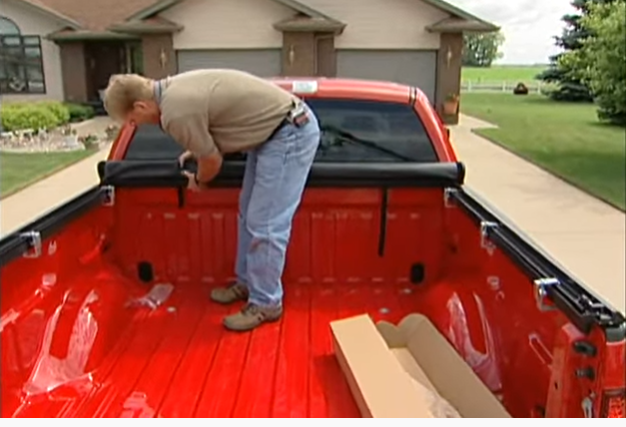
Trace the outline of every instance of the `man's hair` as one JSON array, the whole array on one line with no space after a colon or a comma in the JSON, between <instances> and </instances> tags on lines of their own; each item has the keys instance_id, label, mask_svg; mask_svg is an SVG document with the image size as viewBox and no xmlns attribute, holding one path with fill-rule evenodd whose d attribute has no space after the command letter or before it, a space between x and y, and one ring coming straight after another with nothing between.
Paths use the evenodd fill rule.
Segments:
<instances>
[{"instance_id":1,"label":"man's hair","mask_svg":"<svg viewBox=\"0 0 626 427\"><path fill-rule=\"evenodd\" d=\"M103 103L105 109L111 118L115 120L123 120L128 112L133 109L133 104L137 101L145 101L154 99L152 80L141 76L137 74L118 74L111 76L107 87L104 92Z\"/></svg>"}]
</instances>

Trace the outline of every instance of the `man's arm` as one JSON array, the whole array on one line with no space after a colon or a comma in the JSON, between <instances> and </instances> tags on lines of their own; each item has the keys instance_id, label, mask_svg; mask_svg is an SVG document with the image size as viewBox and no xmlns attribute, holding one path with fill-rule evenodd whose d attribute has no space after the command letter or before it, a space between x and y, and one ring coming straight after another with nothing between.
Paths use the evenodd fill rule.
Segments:
<instances>
[{"instance_id":1,"label":"man's arm","mask_svg":"<svg viewBox=\"0 0 626 427\"><path fill-rule=\"evenodd\" d=\"M221 153L216 149L216 152L212 154L198 157L197 162L198 166L198 170L196 174L196 178L199 185L201 185L212 181L219 172L221 168L223 160Z\"/></svg>"},{"instance_id":2,"label":"man's arm","mask_svg":"<svg viewBox=\"0 0 626 427\"><path fill-rule=\"evenodd\" d=\"M177 117L164 124L164 130L186 149L193 153L197 161L198 169L196 175L196 179L200 185L209 182L214 179L221 169L223 159L208 130L208 124L198 115L190 115L192 116Z\"/></svg>"}]
</instances>

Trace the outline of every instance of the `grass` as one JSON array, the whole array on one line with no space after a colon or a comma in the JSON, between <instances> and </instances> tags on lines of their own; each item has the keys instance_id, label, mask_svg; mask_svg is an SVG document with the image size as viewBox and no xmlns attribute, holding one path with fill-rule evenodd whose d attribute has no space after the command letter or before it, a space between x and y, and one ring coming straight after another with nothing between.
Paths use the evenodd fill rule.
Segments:
<instances>
[{"instance_id":1,"label":"grass","mask_svg":"<svg viewBox=\"0 0 626 427\"><path fill-rule=\"evenodd\" d=\"M602 124L597 119L595 106L588 104L557 103L539 95L517 96L504 93L468 93L462 95L461 108L463 113L479 118L497 125L499 129L483 129L476 132L501 145L593 195L623 210L626 208L626 162L625 129Z\"/></svg>"},{"instance_id":2,"label":"grass","mask_svg":"<svg viewBox=\"0 0 626 427\"><path fill-rule=\"evenodd\" d=\"M4 198L66 167L95 153L95 149L58 153L0 153L0 198Z\"/></svg>"},{"instance_id":3,"label":"grass","mask_svg":"<svg viewBox=\"0 0 626 427\"><path fill-rule=\"evenodd\" d=\"M536 75L545 70L547 66L540 65L532 66L504 66L494 66L487 68L483 68L463 67L462 72L462 80L476 82L480 81L489 82L507 82L513 84L520 82L531 82L535 80Z\"/></svg>"}]
</instances>

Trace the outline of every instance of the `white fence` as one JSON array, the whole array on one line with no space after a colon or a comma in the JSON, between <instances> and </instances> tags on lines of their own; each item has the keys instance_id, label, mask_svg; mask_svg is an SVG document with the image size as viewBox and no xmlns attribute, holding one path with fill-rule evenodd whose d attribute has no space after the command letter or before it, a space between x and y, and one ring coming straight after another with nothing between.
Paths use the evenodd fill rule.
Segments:
<instances>
[{"instance_id":1,"label":"white fence","mask_svg":"<svg viewBox=\"0 0 626 427\"><path fill-rule=\"evenodd\" d=\"M512 81L501 81L463 80L461 83L461 92L507 92L512 93L518 82ZM546 86L546 85L539 81L533 81L531 82L524 82L530 93L541 93Z\"/></svg>"}]
</instances>

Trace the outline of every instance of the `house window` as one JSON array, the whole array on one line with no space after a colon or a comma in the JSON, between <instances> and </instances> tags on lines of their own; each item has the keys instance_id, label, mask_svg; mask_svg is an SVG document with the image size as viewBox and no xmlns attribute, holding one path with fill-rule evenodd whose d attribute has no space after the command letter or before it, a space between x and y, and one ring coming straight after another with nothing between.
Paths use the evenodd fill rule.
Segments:
<instances>
[{"instance_id":1,"label":"house window","mask_svg":"<svg viewBox=\"0 0 626 427\"><path fill-rule=\"evenodd\" d=\"M42 94L46 92L42 57L41 42L40 37L35 35L23 35L17 25L10 19L0 16L0 94Z\"/></svg>"}]
</instances>

